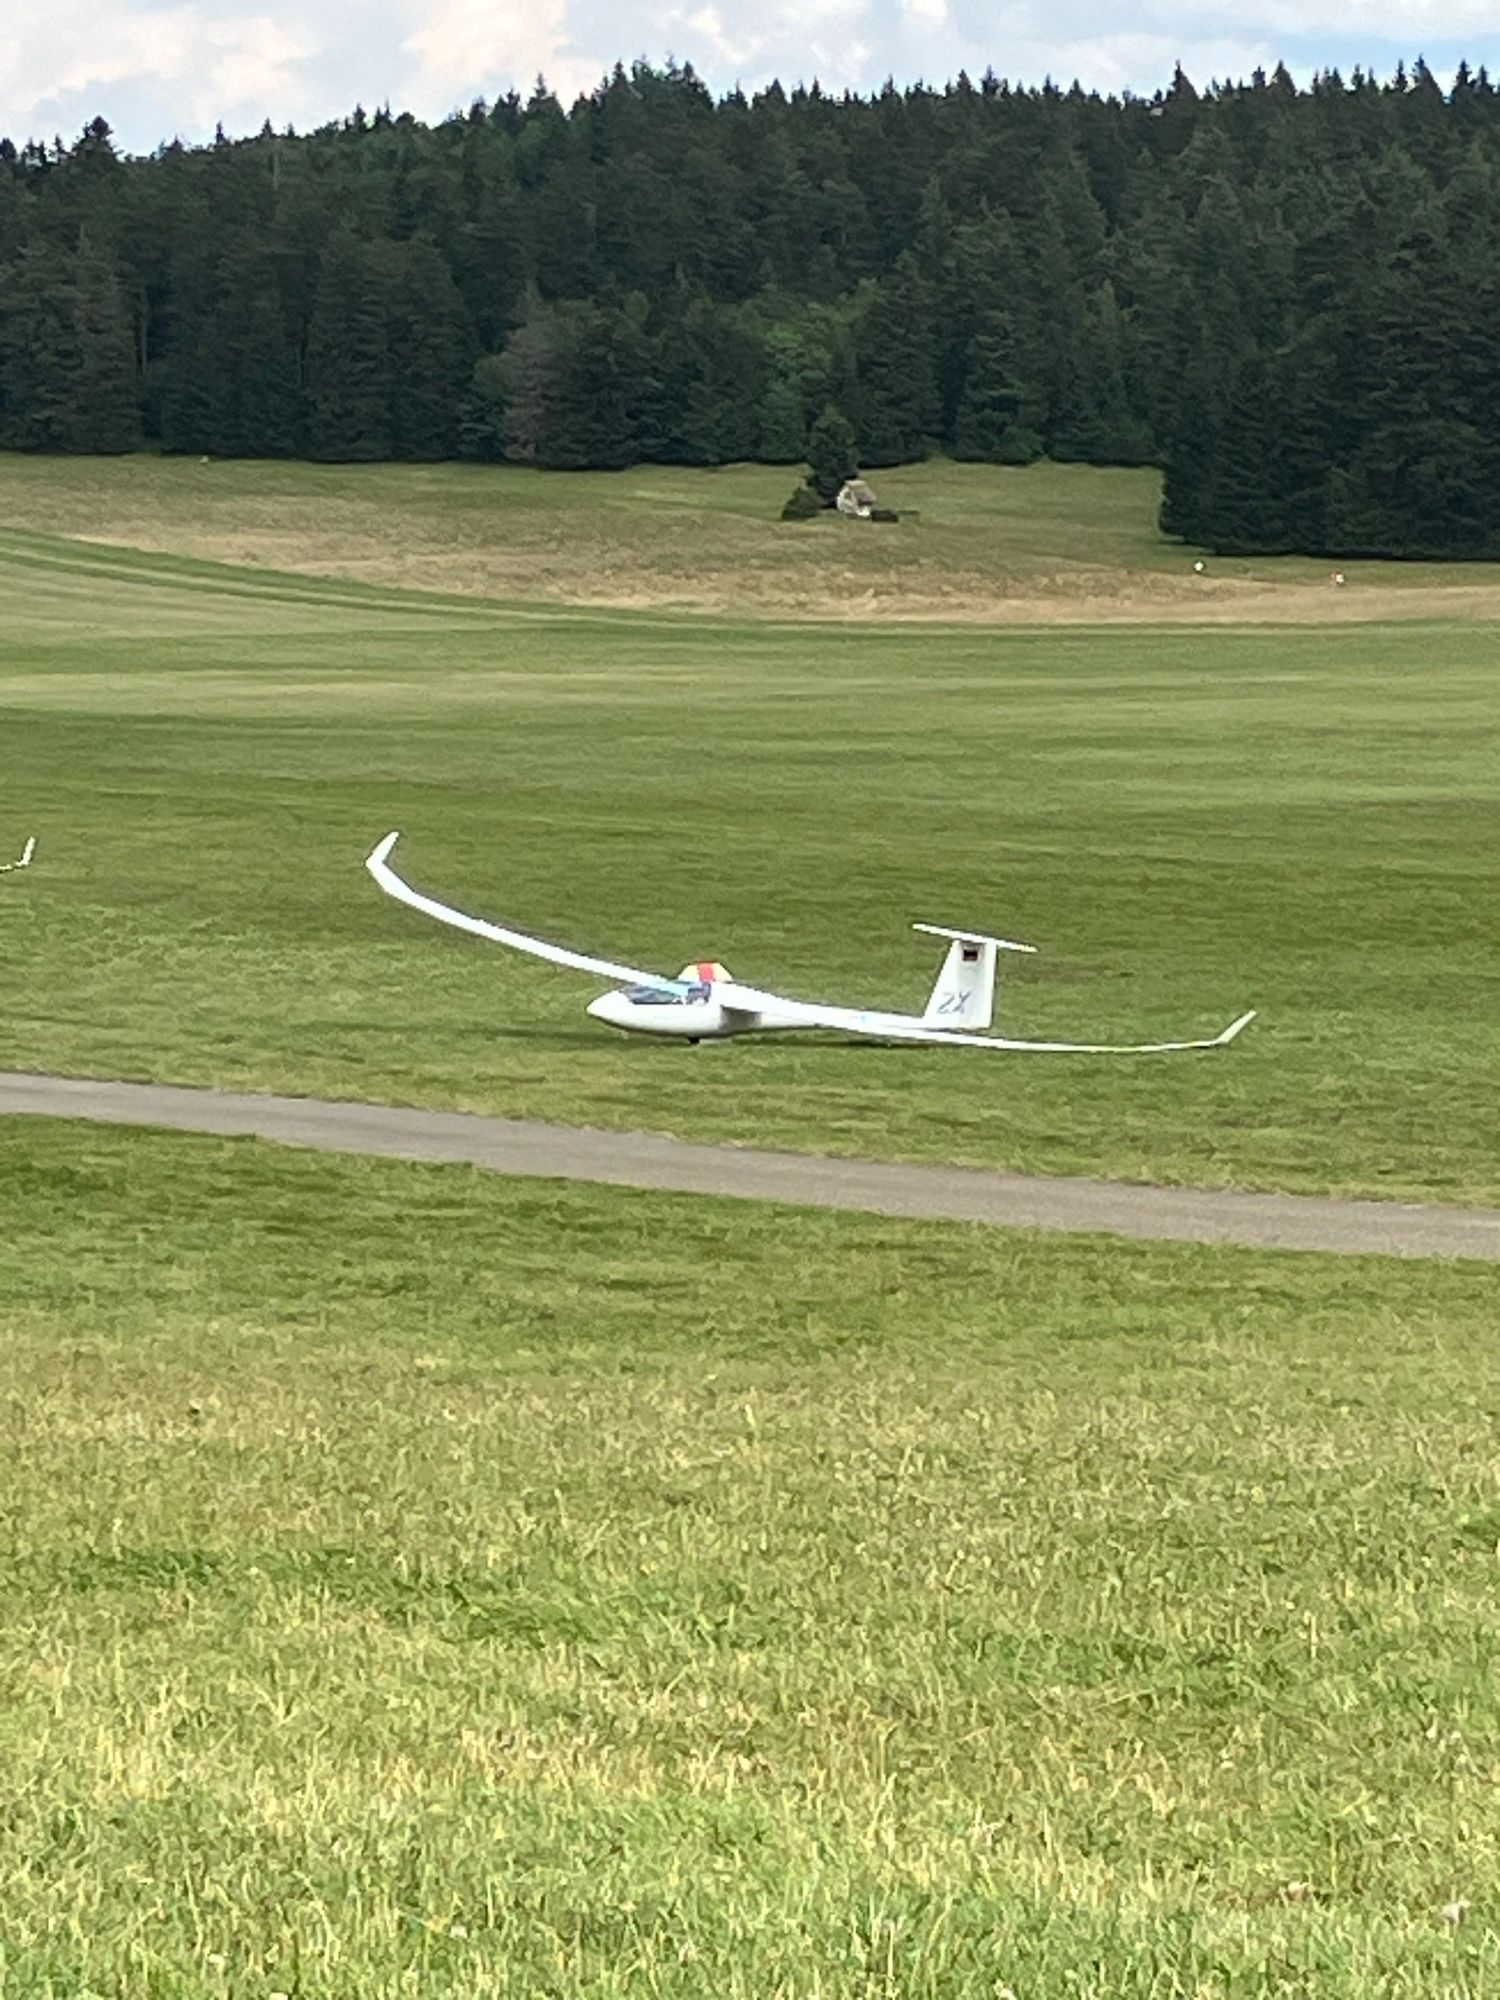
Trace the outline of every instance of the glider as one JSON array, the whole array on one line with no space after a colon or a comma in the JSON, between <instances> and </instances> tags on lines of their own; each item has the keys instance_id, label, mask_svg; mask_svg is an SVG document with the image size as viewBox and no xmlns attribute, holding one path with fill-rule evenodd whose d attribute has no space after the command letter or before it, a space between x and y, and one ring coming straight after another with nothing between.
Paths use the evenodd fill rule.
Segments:
<instances>
[{"instance_id":1,"label":"glider","mask_svg":"<svg viewBox=\"0 0 1500 2000\"><path fill-rule=\"evenodd\" d=\"M600 1022L628 1031L685 1038L692 1043L756 1032L821 1029L880 1040L1020 1052L1127 1055L1224 1047L1255 1017L1248 1011L1213 1038L1134 1045L1014 1040L985 1033L992 1021L998 953L1034 953L1035 947L970 931L919 922L913 929L949 940L942 968L923 1014L917 1016L806 1003L740 984L718 962L702 961L686 966L678 978L583 954L464 913L410 887L389 864L399 833L392 832L367 856L366 867L384 893L452 927L556 964L624 985L591 1002L586 1012Z\"/></svg>"},{"instance_id":2,"label":"glider","mask_svg":"<svg viewBox=\"0 0 1500 2000\"><path fill-rule=\"evenodd\" d=\"M33 834L26 840L23 850L18 860L0 865L0 872L11 872L28 867L31 863L36 847L36 838Z\"/></svg>"}]
</instances>

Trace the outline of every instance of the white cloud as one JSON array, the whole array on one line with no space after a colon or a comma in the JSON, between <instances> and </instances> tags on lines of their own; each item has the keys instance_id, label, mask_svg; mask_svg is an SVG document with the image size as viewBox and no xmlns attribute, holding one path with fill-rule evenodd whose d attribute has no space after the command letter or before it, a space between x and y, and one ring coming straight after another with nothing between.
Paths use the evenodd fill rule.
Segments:
<instances>
[{"instance_id":1,"label":"white cloud","mask_svg":"<svg viewBox=\"0 0 1500 2000\"><path fill-rule=\"evenodd\" d=\"M887 58L880 14L893 14L899 0L738 0L734 7L642 4L632 10L632 27L615 26L614 32L631 35L633 43L670 51L722 88L738 82L752 88L778 78L789 85L816 77L828 88L860 87ZM914 0L916 6L944 8L947 0ZM619 8L612 11L611 24L622 22Z\"/></svg>"},{"instance_id":2,"label":"white cloud","mask_svg":"<svg viewBox=\"0 0 1500 2000\"><path fill-rule=\"evenodd\" d=\"M1127 32L1110 35L1009 44L1005 72L1034 82L1046 75L1065 85L1078 78L1086 88L1108 95L1129 92L1147 96L1168 84L1179 61L1200 86L1211 80L1248 77L1257 68L1271 69L1278 58L1274 41L1200 37L1188 43L1180 35Z\"/></svg>"},{"instance_id":3,"label":"white cloud","mask_svg":"<svg viewBox=\"0 0 1500 2000\"><path fill-rule=\"evenodd\" d=\"M400 45L400 54L416 61L404 63L401 85L390 93L434 116L450 105L514 86L524 91L541 74L563 102L595 86L615 53L584 54L571 44L567 0L532 0L523 8L511 0L414 0L409 9L416 21Z\"/></svg>"},{"instance_id":4,"label":"white cloud","mask_svg":"<svg viewBox=\"0 0 1500 2000\"><path fill-rule=\"evenodd\" d=\"M111 94L144 84L169 87L177 124L203 132L222 119L228 125L258 124L268 115L280 124L303 115L310 109L301 67L320 50L320 38L304 26L263 13L217 16L193 5L131 11L109 0L93 6L62 0L0 43L0 105L8 115L0 124L25 134L47 126L48 108L84 98L107 115Z\"/></svg>"},{"instance_id":5,"label":"white cloud","mask_svg":"<svg viewBox=\"0 0 1500 2000\"><path fill-rule=\"evenodd\" d=\"M1175 24L1177 32L1196 24L1281 40L1319 35L1379 37L1382 42L1397 42L1416 50L1424 37L1445 41L1470 35L1494 38L1498 17L1493 0L1246 0L1208 0L1193 9L1167 0L1153 0L1140 11L1149 21Z\"/></svg>"},{"instance_id":6,"label":"white cloud","mask_svg":"<svg viewBox=\"0 0 1500 2000\"><path fill-rule=\"evenodd\" d=\"M270 17L253 17L235 24L215 23L204 30L204 41L218 53L199 95L211 104L277 104L286 93L300 94L299 67L319 51L322 44L305 30Z\"/></svg>"},{"instance_id":7,"label":"white cloud","mask_svg":"<svg viewBox=\"0 0 1500 2000\"><path fill-rule=\"evenodd\" d=\"M711 49L716 62L735 73L749 59L750 51L745 43L728 35L721 11L717 6L707 5L690 14L678 9L670 18L680 27L701 39Z\"/></svg>"}]
</instances>

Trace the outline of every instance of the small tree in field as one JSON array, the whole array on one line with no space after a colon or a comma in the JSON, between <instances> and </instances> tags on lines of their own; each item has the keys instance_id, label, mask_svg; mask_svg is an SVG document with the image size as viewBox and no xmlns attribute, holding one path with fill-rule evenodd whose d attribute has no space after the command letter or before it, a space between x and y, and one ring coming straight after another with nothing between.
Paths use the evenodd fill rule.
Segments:
<instances>
[{"instance_id":1,"label":"small tree in field","mask_svg":"<svg viewBox=\"0 0 1500 2000\"><path fill-rule=\"evenodd\" d=\"M858 473L853 427L837 407L830 403L814 422L808 436L809 473L804 483L795 489L782 510L782 519L806 519L833 506L843 485Z\"/></svg>"}]
</instances>

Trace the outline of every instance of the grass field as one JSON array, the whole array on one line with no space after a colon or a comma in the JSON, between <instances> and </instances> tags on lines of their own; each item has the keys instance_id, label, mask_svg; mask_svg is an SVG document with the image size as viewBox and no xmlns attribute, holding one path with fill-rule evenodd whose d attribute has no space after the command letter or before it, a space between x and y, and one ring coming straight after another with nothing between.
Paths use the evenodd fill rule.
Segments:
<instances>
[{"instance_id":1,"label":"grass field","mask_svg":"<svg viewBox=\"0 0 1500 2000\"><path fill-rule=\"evenodd\" d=\"M0 1153L5 1479L0 1992L37 1996L714 1996L723 2000L1167 2000L1459 2000L1500 1991L1500 1703L1495 1616L1500 1368L1488 1271L1077 1241L505 1182L457 1170L318 1159L250 1145L23 1124Z\"/></svg>"},{"instance_id":2,"label":"grass field","mask_svg":"<svg viewBox=\"0 0 1500 2000\"><path fill-rule=\"evenodd\" d=\"M1455 620L1264 629L861 627L497 605L133 555L10 531L0 537L6 651L0 753L7 840L40 831L40 866L0 884L9 1065L413 1101L822 1150L1178 1181L1494 1201L1500 1194L1492 1109L1500 1074L1500 707L1493 625ZM1000 1021L1013 1034L1129 1040L1212 1032L1252 1004L1263 1019L1224 1057L1140 1062L995 1058L782 1041L692 1050L624 1040L583 1019L589 984L452 935L379 899L359 861L388 826L406 829L402 865L418 883L485 913L669 972L697 956L722 956L740 977L806 997L919 1007L936 966L908 921L966 922L1043 945L1004 985ZM225 487L296 469L211 467ZM22 495L44 469L5 462ZM144 466L144 481L198 471Z\"/></svg>"},{"instance_id":3,"label":"grass field","mask_svg":"<svg viewBox=\"0 0 1500 2000\"><path fill-rule=\"evenodd\" d=\"M1486 2000L1500 1990L1500 1489L1495 1284L1489 1268L1131 1245L497 1180L472 1173L16 1120L0 1131L0 1424L4 1425L0 1994L7 2000L646 2000ZM1191 574L1152 528L1150 482L1135 475L910 473L922 520L882 548L761 520L782 473L534 482L506 473L0 461L0 857L37 831L35 870L0 880L0 1065L447 1105L819 1150L1193 1182L1496 1201L1500 747L1493 586L1480 572L1361 573L1335 594L1308 564ZM583 1019L590 984L455 936L378 897L359 861L396 824L410 876L463 905L667 971L703 954L802 996L917 1006L935 970L909 919L970 922L1044 945L1004 986L1000 1021L1017 1034L1148 1036L1214 1029L1251 1003L1263 1019L1221 1056L1111 1064L771 1041L687 1050L617 1037Z\"/></svg>"},{"instance_id":4,"label":"grass field","mask_svg":"<svg viewBox=\"0 0 1500 2000\"><path fill-rule=\"evenodd\" d=\"M1196 576L1191 551L1156 531L1159 476L1151 471L1042 465L1018 471L934 461L878 474L880 493L906 516L896 530L829 520L787 528L776 518L799 470L738 465L707 473L646 466L624 473L548 475L517 467L239 464L144 458L59 461L0 456L0 495L6 518L35 531L250 566L452 593L630 609L687 609L756 619L791 617L865 624L915 620L1031 625L1057 623L1312 623L1500 618L1500 578L1495 565L1349 563L1347 588L1333 590L1326 561L1214 559Z\"/></svg>"}]
</instances>

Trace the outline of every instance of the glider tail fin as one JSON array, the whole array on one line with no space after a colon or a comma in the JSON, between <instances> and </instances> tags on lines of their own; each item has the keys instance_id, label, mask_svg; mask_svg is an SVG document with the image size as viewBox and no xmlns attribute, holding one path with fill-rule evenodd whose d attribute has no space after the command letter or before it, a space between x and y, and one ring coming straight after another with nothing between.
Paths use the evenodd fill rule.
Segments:
<instances>
[{"instance_id":1,"label":"glider tail fin","mask_svg":"<svg viewBox=\"0 0 1500 2000\"><path fill-rule=\"evenodd\" d=\"M915 924L914 929L950 939L949 948L922 1017L924 1025L970 1032L989 1029L992 1024L998 953L1003 950L1031 953L1034 947L1007 940L925 924Z\"/></svg>"},{"instance_id":2,"label":"glider tail fin","mask_svg":"<svg viewBox=\"0 0 1500 2000\"><path fill-rule=\"evenodd\" d=\"M955 940L951 943L922 1017L925 1024L967 1031L989 1029L993 1016L997 952L990 942Z\"/></svg>"}]
</instances>

